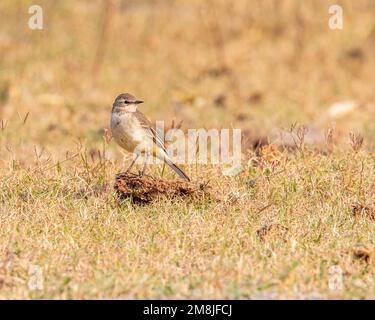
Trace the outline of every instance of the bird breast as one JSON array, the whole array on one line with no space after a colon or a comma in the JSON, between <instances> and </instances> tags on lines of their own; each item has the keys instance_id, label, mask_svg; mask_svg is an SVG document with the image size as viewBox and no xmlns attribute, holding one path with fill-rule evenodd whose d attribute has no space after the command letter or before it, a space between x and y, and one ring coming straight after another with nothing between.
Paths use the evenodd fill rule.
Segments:
<instances>
[{"instance_id":1,"label":"bird breast","mask_svg":"<svg viewBox=\"0 0 375 320\"><path fill-rule=\"evenodd\" d=\"M132 153L136 147L143 141L145 134L144 130L138 121L135 116L130 113L112 113L111 120L111 127L112 135L117 143L126 150Z\"/></svg>"}]
</instances>

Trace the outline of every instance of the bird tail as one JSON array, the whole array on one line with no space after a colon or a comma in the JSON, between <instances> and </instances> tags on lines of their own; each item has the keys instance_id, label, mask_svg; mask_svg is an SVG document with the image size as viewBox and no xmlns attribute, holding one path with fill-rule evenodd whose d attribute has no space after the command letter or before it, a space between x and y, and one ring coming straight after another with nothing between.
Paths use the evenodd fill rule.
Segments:
<instances>
[{"instance_id":1,"label":"bird tail","mask_svg":"<svg viewBox=\"0 0 375 320\"><path fill-rule=\"evenodd\" d=\"M175 164L169 159L167 158L166 157L165 161L175 173L176 173L183 179L190 181L189 177Z\"/></svg>"}]
</instances>

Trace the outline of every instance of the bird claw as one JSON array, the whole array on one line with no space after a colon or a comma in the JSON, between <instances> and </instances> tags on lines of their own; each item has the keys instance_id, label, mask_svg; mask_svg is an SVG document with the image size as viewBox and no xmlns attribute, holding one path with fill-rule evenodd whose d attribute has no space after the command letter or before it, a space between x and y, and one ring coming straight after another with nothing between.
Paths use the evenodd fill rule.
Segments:
<instances>
[{"instance_id":1,"label":"bird claw","mask_svg":"<svg viewBox=\"0 0 375 320\"><path fill-rule=\"evenodd\" d=\"M149 174L144 173L141 171L138 172L138 177L142 178L143 177L148 177L153 179L155 178L151 175L147 175Z\"/></svg>"}]
</instances>

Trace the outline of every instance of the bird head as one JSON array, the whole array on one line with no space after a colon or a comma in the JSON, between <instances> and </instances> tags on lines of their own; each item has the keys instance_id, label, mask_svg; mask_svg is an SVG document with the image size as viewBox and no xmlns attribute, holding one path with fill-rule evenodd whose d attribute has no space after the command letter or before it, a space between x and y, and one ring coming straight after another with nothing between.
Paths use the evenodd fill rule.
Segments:
<instances>
[{"instance_id":1,"label":"bird head","mask_svg":"<svg viewBox=\"0 0 375 320\"><path fill-rule=\"evenodd\" d=\"M138 104L143 103L143 101L138 99L134 96L128 93L124 93L117 96L117 97L114 102L112 112L135 112Z\"/></svg>"}]
</instances>

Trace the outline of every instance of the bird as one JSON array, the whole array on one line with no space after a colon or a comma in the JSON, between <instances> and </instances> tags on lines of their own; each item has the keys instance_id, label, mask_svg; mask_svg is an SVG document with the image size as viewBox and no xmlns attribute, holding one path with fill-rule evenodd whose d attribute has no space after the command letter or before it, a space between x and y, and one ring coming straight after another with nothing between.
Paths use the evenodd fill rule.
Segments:
<instances>
[{"instance_id":1,"label":"bird","mask_svg":"<svg viewBox=\"0 0 375 320\"><path fill-rule=\"evenodd\" d=\"M138 109L138 105L145 102L128 93L122 93L116 97L112 108L110 125L113 138L119 146L136 155L126 172L129 172L140 155L145 153L145 160L142 172L140 173L141 177L145 173L149 156L155 157L163 161L181 178L190 182L190 179L172 160L165 147L164 141L160 136L153 125L143 113Z\"/></svg>"}]
</instances>

